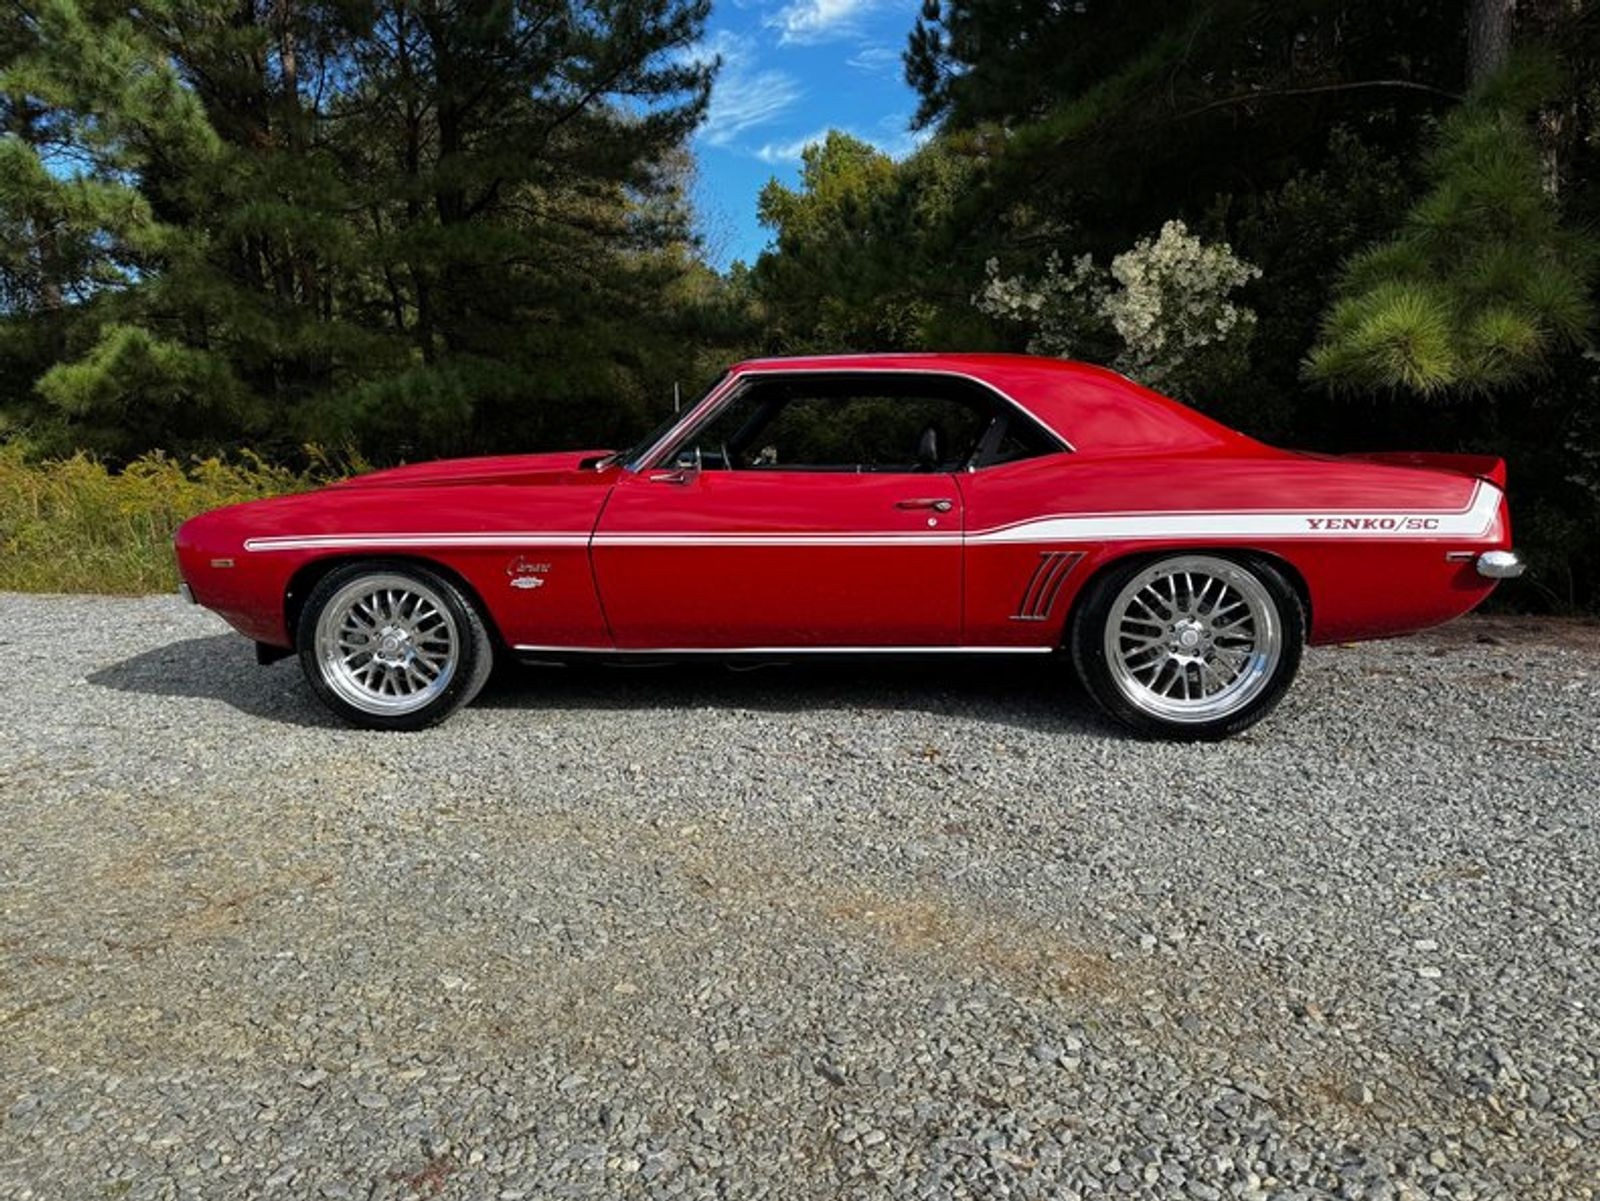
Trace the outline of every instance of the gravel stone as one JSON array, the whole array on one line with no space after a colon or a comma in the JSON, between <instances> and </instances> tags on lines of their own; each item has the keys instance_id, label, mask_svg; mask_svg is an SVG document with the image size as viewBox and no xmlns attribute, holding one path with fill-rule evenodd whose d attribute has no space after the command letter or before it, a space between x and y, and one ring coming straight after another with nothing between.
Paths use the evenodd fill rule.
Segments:
<instances>
[{"instance_id":1,"label":"gravel stone","mask_svg":"<svg viewBox=\"0 0 1600 1201\"><path fill-rule=\"evenodd\" d=\"M404 737L343 729L318 706L291 661L258 669L249 643L178 600L0 596L7 662L0 691L0 1198L414 1198L1065 1199L1097 1197L1533 1201L1595 1198L1600 1171L1600 634L1594 626L1484 619L1389 643L1311 649L1299 682L1270 720L1228 744L1137 742L1100 718L1057 663L803 666L732 674L713 665L509 671L445 727Z\"/></svg>"}]
</instances>

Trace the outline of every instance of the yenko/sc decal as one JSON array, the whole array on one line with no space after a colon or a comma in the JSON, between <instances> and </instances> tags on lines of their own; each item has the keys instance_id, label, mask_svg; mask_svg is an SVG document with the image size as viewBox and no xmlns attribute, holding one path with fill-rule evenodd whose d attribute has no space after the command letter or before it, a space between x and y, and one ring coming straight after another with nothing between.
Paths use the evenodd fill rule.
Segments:
<instances>
[{"instance_id":1,"label":"yenko/sc decal","mask_svg":"<svg viewBox=\"0 0 1600 1201\"><path fill-rule=\"evenodd\" d=\"M1438 530L1441 521L1436 517L1407 516L1377 516L1373 517L1311 517L1306 519L1309 530L1317 531L1421 531Z\"/></svg>"}]
</instances>

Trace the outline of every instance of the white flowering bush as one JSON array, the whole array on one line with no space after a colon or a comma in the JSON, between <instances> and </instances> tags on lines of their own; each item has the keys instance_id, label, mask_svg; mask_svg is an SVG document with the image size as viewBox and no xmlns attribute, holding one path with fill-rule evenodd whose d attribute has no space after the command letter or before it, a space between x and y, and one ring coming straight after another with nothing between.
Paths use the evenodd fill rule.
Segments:
<instances>
[{"instance_id":1,"label":"white flowering bush","mask_svg":"<svg viewBox=\"0 0 1600 1201\"><path fill-rule=\"evenodd\" d=\"M1074 260L1070 268L1064 271L1060 254L1053 251L1046 260L1042 276L1035 282L1020 276L1001 277L998 259L988 259L984 285L974 299L977 307L988 315L1020 324L1030 330L1029 353L1062 357L1085 354L1084 346L1104 323L1102 307L1107 289L1104 271L1096 266L1087 253Z\"/></svg>"},{"instance_id":2,"label":"white flowering bush","mask_svg":"<svg viewBox=\"0 0 1600 1201\"><path fill-rule=\"evenodd\" d=\"M1189 233L1182 221L1168 221L1154 240L1144 239L1112 260L1111 274L1119 286L1108 293L1102 307L1126 348L1119 369L1155 384L1164 384L1183 374L1184 368L1204 350L1247 337L1256 320L1253 311L1228 299L1230 293L1261 274L1260 269L1236 257L1226 243L1207 244Z\"/></svg>"},{"instance_id":3,"label":"white flowering bush","mask_svg":"<svg viewBox=\"0 0 1600 1201\"><path fill-rule=\"evenodd\" d=\"M1028 328L1030 354L1093 357L1104 348L1115 368L1147 384L1183 394L1219 381L1238 367L1256 319L1252 310L1230 298L1233 292L1262 273L1257 267L1237 257L1226 243L1205 243L1178 220L1167 221L1156 238L1146 238L1112 259L1109 269L1097 266L1089 255L1080 255L1066 268L1057 252L1048 256L1039 279L1001 275L997 259L988 260L985 281L973 301L984 313Z\"/></svg>"}]
</instances>

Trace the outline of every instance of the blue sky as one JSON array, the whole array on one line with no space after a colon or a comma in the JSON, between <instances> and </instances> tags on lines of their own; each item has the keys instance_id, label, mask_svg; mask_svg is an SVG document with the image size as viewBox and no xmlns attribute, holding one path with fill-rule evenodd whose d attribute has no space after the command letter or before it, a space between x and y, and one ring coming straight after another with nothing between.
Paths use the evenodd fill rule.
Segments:
<instances>
[{"instance_id":1,"label":"blue sky","mask_svg":"<svg viewBox=\"0 0 1600 1201\"><path fill-rule=\"evenodd\" d=\"M900 158L916 145L908 126L917 98L904 81L901 56L920 5L914 0L717 0L697 53L723 58L705 122L693 140L699 167L696 202L708 257L720 268L739 258L752 263L769 238L756 219L756 196L770 177L792 184L798 181L801 149L833 128L845 130Z\"/></svg>"}]
</instances>

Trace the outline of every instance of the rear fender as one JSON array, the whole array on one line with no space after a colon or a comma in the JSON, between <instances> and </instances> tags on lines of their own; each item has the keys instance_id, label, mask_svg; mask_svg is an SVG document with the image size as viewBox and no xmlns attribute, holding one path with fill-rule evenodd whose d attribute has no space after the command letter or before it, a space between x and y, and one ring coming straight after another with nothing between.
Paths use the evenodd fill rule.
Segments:
<instances>
[{"instance_id":1,"label":"rear fender","mask_svg":"<svg viewBox=\"0 0 1600 1201\"><path fill-rule=\"evenodd\" d=\"M1067 646L1071 636L1073 619L1096 580L1111 571L1135 563L1144 563L1175 555L1208 555L1247 564L1251 560L1263 561L1279 572L1294 590L1302 606L1308 632L1313 621L1311 591L1301 570L1290 558L1273 551L1238 545L1198 545L1175 543L1157 548L1144 547L1132 548L1126 544L1104 549L1086 564L1088 570L1076 581L1055 631L1057 646Z\"/></svg>"}]
</instances>

